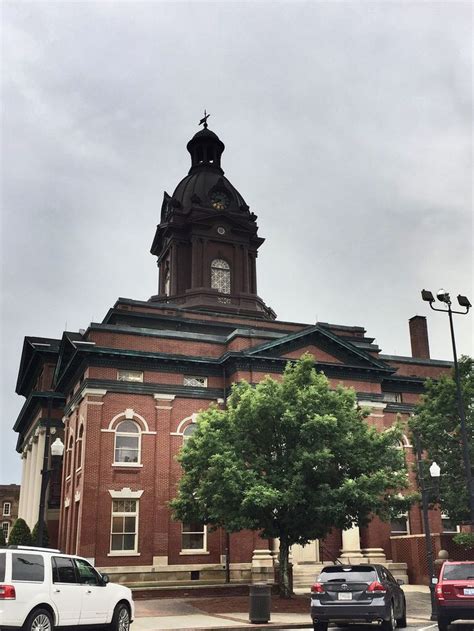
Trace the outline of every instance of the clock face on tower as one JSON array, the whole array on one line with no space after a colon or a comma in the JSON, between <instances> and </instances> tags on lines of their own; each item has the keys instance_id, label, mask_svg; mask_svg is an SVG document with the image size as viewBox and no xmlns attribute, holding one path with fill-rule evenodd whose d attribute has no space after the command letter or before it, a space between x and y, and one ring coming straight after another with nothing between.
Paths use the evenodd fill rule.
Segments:
<instances>
[{"instance_id":1,"label":"clock face on tower","mask_svg":"<svg viewBox=\"0 0 474 631\"><path fill-rule=\"evenodd\" d=\"M212 207L217 210L223 210L227 208L230 203L230 198L228 194L222 191L213 191L210 196L211 202Z\"/></svg>"}]
</instances>

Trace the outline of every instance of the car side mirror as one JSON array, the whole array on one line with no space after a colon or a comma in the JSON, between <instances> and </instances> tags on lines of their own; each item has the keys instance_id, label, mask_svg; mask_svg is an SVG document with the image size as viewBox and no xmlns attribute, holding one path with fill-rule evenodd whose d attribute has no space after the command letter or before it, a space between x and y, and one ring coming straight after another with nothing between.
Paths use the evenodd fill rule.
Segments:
<instances>
[{"instance_id":1,"label":"car side mirror","mask_svg":"<svg viewBox=\"0 0 474 631\"><path fill-rule=\"evenodd\" d=\"M102 581L104 585L107 585L109 583L110 579L108 575L106 574L102 574Z\"/></svg>"},{"instance_id":2,"label":"car side mirror","mask_svg":"<svg viewBox=\"0 0 474 631\"><path fill-rule=\"evenodd\" d=\"M406 582L402 579L397 579L397 583L400 585L404 585L405 583Z\"/></svg>"}]
</instances>

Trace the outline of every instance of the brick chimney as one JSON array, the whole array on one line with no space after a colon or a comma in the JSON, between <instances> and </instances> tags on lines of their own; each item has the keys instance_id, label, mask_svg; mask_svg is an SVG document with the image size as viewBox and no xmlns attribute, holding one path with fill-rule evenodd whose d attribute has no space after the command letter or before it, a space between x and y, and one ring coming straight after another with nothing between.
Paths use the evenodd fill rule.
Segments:
<instances>
[{"instance_id":1,"label":"brick chimney","mask_svg":"<svg viewBox=\"0 0 474 631\"><path fill-rule=\"evenodd\" d=\"M409 319L410 338L411 340L412 358L418 358L429 359L430 357L428 334L426 317L416 315Z\"/></svg>"}]
</instances>

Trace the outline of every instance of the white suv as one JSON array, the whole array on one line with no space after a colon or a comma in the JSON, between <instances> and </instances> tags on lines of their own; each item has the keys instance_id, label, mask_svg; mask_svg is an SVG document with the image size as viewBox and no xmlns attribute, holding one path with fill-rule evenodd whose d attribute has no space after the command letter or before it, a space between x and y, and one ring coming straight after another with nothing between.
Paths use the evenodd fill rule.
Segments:
<instances>
[{"instance_id":1,"label":"white suv","mask_svg":"<svg viewBox=\"0 0 474 631\"><path fill-rule=\"evenodd\" d=\"M63 554L58 550L20 546L13 546L0 550L0 629L21 628L25 631L52 631L56 627L83 625L106 625L113 631L128 631L134 616L134 606L130 589L124 586L110 583L106 574L102 575L85 559L72 555Z\"/></svg>"}]
</instances>

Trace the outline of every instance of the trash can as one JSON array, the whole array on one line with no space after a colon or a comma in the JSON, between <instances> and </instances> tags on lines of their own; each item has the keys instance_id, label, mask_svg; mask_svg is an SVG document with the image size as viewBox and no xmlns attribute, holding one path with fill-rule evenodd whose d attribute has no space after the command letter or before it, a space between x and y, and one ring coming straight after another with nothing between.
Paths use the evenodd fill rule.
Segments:
<instances>
[{"instance_id":1,"label":"trash can","mask_svg":"<svg viewBox=\"0 0 474 631\"><path fill-rule=\"evenodd\" d=\"M249 590L249 618L251 623L267 623L270 619L271 597L271 586L266 584L251 584Z\"/></svg>"}]
</instances>

